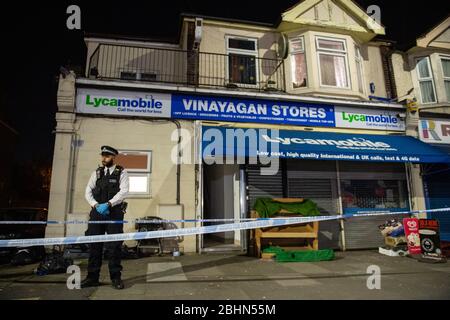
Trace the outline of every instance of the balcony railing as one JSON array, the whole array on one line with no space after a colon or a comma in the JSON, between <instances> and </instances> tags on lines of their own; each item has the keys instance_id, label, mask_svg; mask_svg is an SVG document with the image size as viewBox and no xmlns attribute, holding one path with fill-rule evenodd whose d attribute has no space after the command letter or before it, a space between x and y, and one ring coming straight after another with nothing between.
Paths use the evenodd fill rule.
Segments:
<instances>
[{"instance_id":1,"label":"balcony railing","mask_svg":"<svg viewBox=\"0 0 450 320\"><path fill-rule=\"evenodd\" d=\"M201 87L243 88L251 90L280 91L285 91L285 81L283 60L277 59L260 58L255 56L243 54L221 54L182 50L100 44L89 61L88 76L100 79L119 79L124 80L182 85Z\"/></svg>"}]
</instances>

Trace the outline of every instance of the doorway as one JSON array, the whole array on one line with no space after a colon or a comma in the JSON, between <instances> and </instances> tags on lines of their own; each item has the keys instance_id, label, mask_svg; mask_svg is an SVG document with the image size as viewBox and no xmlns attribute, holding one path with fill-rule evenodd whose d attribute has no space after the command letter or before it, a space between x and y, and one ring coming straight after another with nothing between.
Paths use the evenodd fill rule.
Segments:
<instances>
[{"instance_id":1,"label":"doorway","mask_svg":"<svg viewBox=\"0 0 450 320\"><path fill-rule=\"evenodd\" d=\"M241 177L239 165L216 164L207 165L203 163L203 219L231 219L230 221L220 222L203 222L204 226L216 225L226 223L233 223L232 219L237 219L241 218L241 201L240 197L241 191ZM244 246L242 232L240 230L217 233L207 234L203 235L201 250L203 252L244 251Z\"/></svg>"}]
</instances>

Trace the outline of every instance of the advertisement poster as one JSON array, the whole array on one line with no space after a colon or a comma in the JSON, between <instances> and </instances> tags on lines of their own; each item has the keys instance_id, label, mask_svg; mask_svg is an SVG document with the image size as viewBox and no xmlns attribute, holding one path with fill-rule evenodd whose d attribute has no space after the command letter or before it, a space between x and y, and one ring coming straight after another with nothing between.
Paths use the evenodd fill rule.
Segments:
<instances>
[{"instance_id":1,"label":"advertisement poster","mask_svg":"<svg viewBox=\"0 0 450 320\"><path fill-rule=\"evenodd\" d=\"M439 224L438 220L430 219L419 219L419 229L421 248L423 254L436 256L441 254L440 243Z\"/></svg>"},{"instance_id":2,"label":"advertisement poster","mask_svg":"<svg viewBox=\"0 0 450 320\"><path fill-rule=\"evenodd\" d=\"M403 221L406 239L407 239L408 250L410 254L420 254L421 252L421 248L419 230L419 219L415 218L404 218Z\"/></svg>"}]
</instances>

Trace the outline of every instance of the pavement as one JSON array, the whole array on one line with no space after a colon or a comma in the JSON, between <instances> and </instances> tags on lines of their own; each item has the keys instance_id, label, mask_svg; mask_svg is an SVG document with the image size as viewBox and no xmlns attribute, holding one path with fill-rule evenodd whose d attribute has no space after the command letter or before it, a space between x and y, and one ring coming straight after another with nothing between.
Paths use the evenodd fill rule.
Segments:
<instances>
[{"instance_id":1,"label":"pavement","mask_svg":"<svg viewBox=\"0 0 450 320\"><path fill-rule=\"evenodd\" d=\"M450 262L438 264L423 263L408 257L392 257L384 256L375 251L351 251L347 252L336 252L336 260L311 263L299 262L280 263L273 261L267 261L237 254L188 254L177 257L168 256L152 257L123 261L124 270L123 275L125 290L116 290L111 287L108 275L107 263L103 263L101 287L69 290L66 284L69 274L61 274L42 276L32 274L37 265L31 265L16 267L5 265L0 266L0 299L51 300L71 299L92 300L117 299L149 300L194 299L208 300L215 299L221 300L234 299L244 300L315 299L450 299ZM83 278L86 273L86 260L76 262L80 267ZM373 278L372 271L379 269L381 273L380 282ZM369 289L366 283L379 284L381 288Z\"/></svg>"}]
</instances>

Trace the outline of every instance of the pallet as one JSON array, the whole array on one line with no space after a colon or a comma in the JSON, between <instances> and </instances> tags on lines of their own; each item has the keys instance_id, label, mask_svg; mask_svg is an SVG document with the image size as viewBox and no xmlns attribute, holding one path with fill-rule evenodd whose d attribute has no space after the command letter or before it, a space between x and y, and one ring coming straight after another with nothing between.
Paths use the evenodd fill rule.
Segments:
<instances>
[{"instance_id":1,"label":"pallet","mask_svg":"<svg viewBox=\"0 0 450 320\"><path fill-rule=\"evenodd\" d=\"M263 239L272 239L272 242L275 242L275 239L300 239L307 240L307 246L295 247L295 250L318 250L318 240L319 222L308 223L264 228L254 229L251 233L251 235L255 241L255 256L259 258L261 255L261 243ZM304 199L294 198L276 198L275 201L282 202L300 202ZM252 209L251 214L251 218L259 218L258 213ZM283 247L283 249L292 250L292 247ZM284 210L279 213L289 213ZM269 258L269 256L264 254L264 258ZM286 218L286 215L282 216Z\"/></svg>"}]
</instances>

